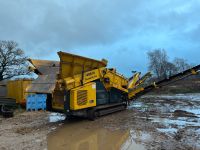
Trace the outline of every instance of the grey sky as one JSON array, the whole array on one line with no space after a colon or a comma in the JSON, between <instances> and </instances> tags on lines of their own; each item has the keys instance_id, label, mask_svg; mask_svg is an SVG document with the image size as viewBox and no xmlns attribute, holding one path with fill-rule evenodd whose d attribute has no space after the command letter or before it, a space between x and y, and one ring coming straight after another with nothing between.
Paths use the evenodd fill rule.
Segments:
<instances>
[{"instance_id":1,"label":"grey sky","mask_svg":"<svg viewBox=\"0 0 200 150\"><path fill-rule=\"evenodd\" d=\"M200 20L199 16L200 4L200 0L166 0L164 1L158 0L100 0L96 1L92 0L17 0L0 0L0 40L14 40L18 42L20 46L25 50L27 55L34 58L49 59L58 59L56 52L60 50L99 59L104 58L109 59L109 67L116 67L122 74L130 75L131 70L146 71L147 67L147 61L146 52L153 49L160 48L166 49L171 59L175 57L186 58L188 62L197 64L200 63L199 59L200 53Z\"/></svg>"}]
</instances>

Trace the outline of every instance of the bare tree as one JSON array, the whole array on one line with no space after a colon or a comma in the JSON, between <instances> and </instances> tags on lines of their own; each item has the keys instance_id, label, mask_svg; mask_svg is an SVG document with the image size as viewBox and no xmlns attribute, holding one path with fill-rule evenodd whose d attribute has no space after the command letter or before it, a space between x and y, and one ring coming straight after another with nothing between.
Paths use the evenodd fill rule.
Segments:
<instances>
[{"instance_id":1,"label":"bare tree","mask_svg":"<svg viewBox=\"0 0 200 150\"><path fill-rule=\"evenodd\" d=\"M0 41L0 81L5 79L9 79L13 77L21 75L26 75L28 72L27 65L27 58L24 54L24 51L19 48L17 43L13 41Z\"/></svg>"},{"instance_id":2,"label":"bare tree","mask_svg":"<svg viewBox=\"0 0 200 150\"><path fill-rule=\"evenodd\" d=\"M150 51L146 54L148 54L149 62L149 67L148 65L149 70L152 70L157 77L157 78L161 79L159 78L166 78L168 74L168 72L167 68L169 68L168 56L167 55L166 51L162 49L158 49L156 50Z\"/></svg>"},{"instance_id":3,"label":"bare tree","mask_svg":"<svg viewBox=\"0 0 200 150\"><path fill-rule=\"evenodd\" d=\"M170 62L168 59L168 57L166 51L162 49L158 49L156 50L150 51L146 54L148 54L149 62L149 70L153 71L155 75L156 78L159 79L168 78L168 77L180 72L181 72L190 68L191 64L190 66L185 59L179 58L175 58L173 62Z\"/></svg>"},{"instance_id":4,"label":"bare tree","mask_svg":"<svg viewBox=\"0 0 200 150\"><path fill-rule=\"evenodd\" d=\"M189 69L191 67L187 62L187 60L180 58L175 58L173 62L177 69L177 72L183 72L185 70Z\"/></svg>"},{"instance_id":5,"label":"bare tree","mask_svg":"<svg viewBox=\"0 0 200 150\"><path fill-rule=\"evenodd\" d=\"M166 63L165 74L165 78L167 78L177 73L177 69L175 65L176 64L170 63L172 62L168 62Z\"/></svg>"}]
</instances>

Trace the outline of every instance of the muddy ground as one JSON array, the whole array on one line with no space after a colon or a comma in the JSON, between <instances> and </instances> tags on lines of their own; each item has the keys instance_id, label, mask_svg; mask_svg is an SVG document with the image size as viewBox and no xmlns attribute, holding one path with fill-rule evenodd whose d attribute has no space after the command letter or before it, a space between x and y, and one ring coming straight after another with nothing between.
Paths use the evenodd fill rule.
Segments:
<instances>
[{"instance_id":1,"label":"muddy ground","mask_svg":"<svg viewBox=\"0 0 200 150\"><path fill-rule=\"evenodd\" d=\"M191 94L151 95L144 96L132 103L127 110L99 118L94 121L88 121L80 118L69 121L64 121L64 116L58 114L47 112L17 112L14 118L5 119L0 117L0 150L15 149L19 150L24 149L43 149L68 149L79 150L83 149L98 150L104 149L113 150L117 149L128 150L137 149L141 150L145 149L166 150L180 149L187 150L196 150L200 149L200 94Z\"/></svg>"}]
</instances>

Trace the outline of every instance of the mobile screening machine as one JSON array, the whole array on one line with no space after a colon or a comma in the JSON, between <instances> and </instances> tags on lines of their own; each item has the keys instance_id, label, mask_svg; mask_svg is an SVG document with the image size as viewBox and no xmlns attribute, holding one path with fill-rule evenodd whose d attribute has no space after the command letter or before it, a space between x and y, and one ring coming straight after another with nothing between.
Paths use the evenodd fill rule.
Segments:
<instances>
[{"instance_id":1,"label":"mobile screening machine","mask_svg":"<svg viewBox=\"0 0 200 150\"><path fill-rule=\"evenodd\" d=\"M197 73L200 68L200 65L173 76L167 79L145 86L143 85L144 81L150 77L152 73L148 73L140 78L140 73L136 73L133 77L129 79L118 73L116 69L110 68L112 69L106 68L107 64L107 61L103 59L101 61L97 60L67 53L62 52L58 52L60 59L60 69L58 77L52 99L52 108L54 111L58 111L66 113L66 116L70 118L72 116L81 116L86 117L93 120L97 117L118 111L126 109L129 101L140 95L152 90L166 85L170 83L184 78Z\"/></svg>"}]
</instances>

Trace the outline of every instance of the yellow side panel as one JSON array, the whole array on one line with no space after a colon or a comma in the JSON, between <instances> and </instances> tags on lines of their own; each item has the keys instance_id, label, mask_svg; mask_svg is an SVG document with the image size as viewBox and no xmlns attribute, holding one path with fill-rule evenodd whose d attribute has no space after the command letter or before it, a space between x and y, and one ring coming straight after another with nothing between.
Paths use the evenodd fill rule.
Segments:
<instances>
[{"instance_id":1,"label":"yellow side panel","mask_svg":"<svg viewBox=\"0 0 200 150\"><path fill-rule=\"evenodd\" d=\"M125 88L128 84L128 79L127 79L123 76L119 74L114 70L113 71L107 70L106 75L105 73L104 78L108 78L109 80L109 81L107 84L105 81L105 85L106 89L113 88L113 87L118 89L127 93L128 92L127 88Z\"/></svg>"},{"instance_id":2,"label":"yellow side panel","mask_svg":"<svg viewBox=\"0 0 200 150\"><path fill-rule=\"evenodd\" d=\"M130 89L135 87L137 82L140 80L140 74L142 73L138 73L134 74L133 78L131 80L128 84L127 89Z\"/></svg>"},{"instance_id":3,"label":"yellow side panel","mask_svg":"<svg viewBox=\"0 0 200 150\"><path fill-rule=\"evenodd\" d=\"M101 76L101 71L105 68L98 68L100 69L96 69L91 71L86 72L82 75L83 74L76 75L72 78L73 77L64 78L65 86L64 88L66 88L66 90L69 90L82 85L82 84L86 84L95 80L100 79L102 75Z\"/></svg>"},{"instance_id":4,"label":"yellow side panel","mask_svg":"<svg viewBox=\"0 0 200 150\"><path fill-rule=\"evenodd\" d=\"M64 92L62 91L56 90L53 92L52 107L53 109L64 110Z\"/></svg>"},{"instance_id":5,"label":"yellow side panel","mask_svg":"<svg viewBox=\"0 0 200 150\"><path fill-rule=\"evenodd\" d=\"M27 86L30 84L31 84L32 81L30 80L15 80L13 81L9 81L7 84L7 97L12 98L16 100L16 103L23 104L27 103L26 102L26 98L27 94L25 93L26 91Z\"/></svg>"},{"instance_id":6,"label":"yellow side panel","mask_svg":"<svg viewBox=\"0 0 200 150\"><path fill-rule=\"evenodd\" d=\"M79 87L75 88L70 91L70 109L72 110L76 110L92 107L96 106L96 83L94 82L90 83L89 83Z\"/></svg>"},{"instance_id":7,"label":"yellow side panel","mask_svg":"<svg viewBox=\"0 0 200 150\"><path fill-rule=\"evenodd\" d=\"M25 104L26 102L26 100L28 93L26 93L26 89L32 82L32 80L26 80L28 81L23 81L22 84L22 93L21 94L22 96L20 100L20 104Z\"/></svg>"},{"instance_id":8,"label":"yellow side panel","mask_svg":"<svg viewBox=\"0 0 200 150\"><path fill-rule=\"evenodd\" d=\"M107 63L107 61L105 60L101 60L101 61L89 58L76 55L68 53L62 52L58 52L58 54L60 58L60 74L61 78L65 78L75 76L73 75L81 74L83 70L84 72L93 70L97 68L106 67Z\"/></svg>"},{"instance_id":9,"label":"yellow side panel","mask_svg":"<svg viewBox=\"0 0 200 150\"><path fill-rule=\"evenodd\" d=\"M7 96L10 98L12 98L16 100L16 103L19 103L20 96L19 96L21 93L21 85L19 85L19 81L18 80L16 81L9 81L7 84Z\"/></svg>"},{"instance_id":10,"label":"yellow side panel","mask_svg":"<svg viewBox=\"0 0 200 150\"><path fill-rule=\"evenodd\" d=\"M140 87L142 88L132 89L133 90L129 91L128 96L129 99L133 99L135 95L145 90L143 89L145 88Z\"/></svg>"},{"instance_id":11,"label":"yellow side panel","mask_svg":"<svg viewBox=\"0 0 200 150\"><path fill-rule=\"evenodd\" d=\"M100 72L102 69L105 69L103 68L98 68L100 69L95 69L91 71L85 72L84 74L83 83L87 83L98 79L101 77Z\"/></svg>"}]
</instances>

